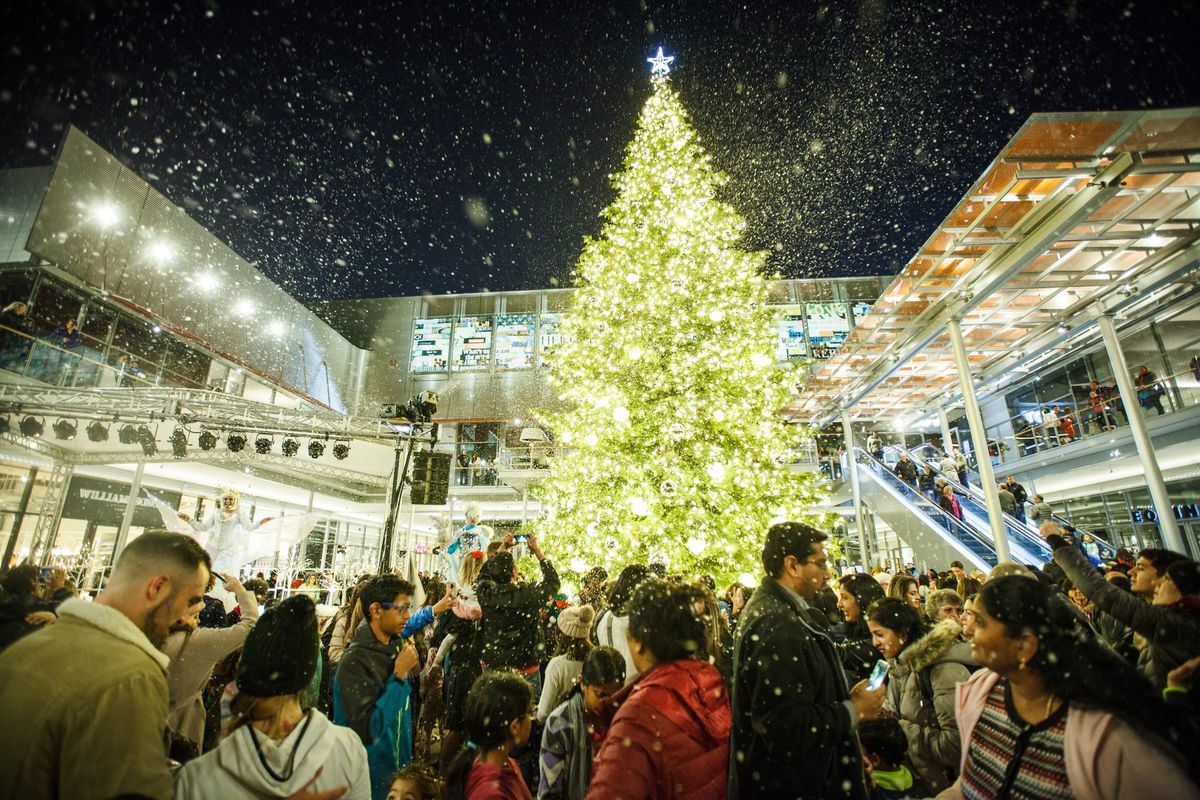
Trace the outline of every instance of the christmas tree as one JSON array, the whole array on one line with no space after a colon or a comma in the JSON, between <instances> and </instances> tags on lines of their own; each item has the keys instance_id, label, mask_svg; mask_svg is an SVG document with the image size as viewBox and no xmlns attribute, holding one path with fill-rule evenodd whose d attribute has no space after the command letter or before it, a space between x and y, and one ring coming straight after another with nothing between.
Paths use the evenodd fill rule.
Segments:
<instances>
[{"instance_id":1,"label":"christmas tree","mask_svg":"<svg viewBox=\"0 0 1200 800\"><path fill-rule=\"evenodd\" d=\"M652 78L653 91L643 110L622 171L614 179L618 197L604 212L600 238L587 239L576 271L578 290L563 323L564 342L551 360L550 377L567 410L543 416L562 448L552 461L550 477L531 488L542 504L543 516L529 525L558 563L576 573L599 564L611 572L628 563L664 562L672 572L730 577L758 572L765 529L776 519L801 519L820 495L819 479L790 471L780 463L808 433L780 416L796 376L775 363L775 325L762 272L766 255L738 249L745 222L717 196L726 179L714 169L668 79L661 49Z\"/></svg>"}]
</instances>

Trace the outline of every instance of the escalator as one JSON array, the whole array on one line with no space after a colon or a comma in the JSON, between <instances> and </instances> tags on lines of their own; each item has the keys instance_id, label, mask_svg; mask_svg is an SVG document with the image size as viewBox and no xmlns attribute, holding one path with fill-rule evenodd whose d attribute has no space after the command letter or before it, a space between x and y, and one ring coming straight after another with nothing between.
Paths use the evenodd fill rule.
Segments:
<instances>
[{"instance_id":1,"label":"escalator","mask_svg":"<svg viewBox=\"0 0 1200 800\"><path fill-rule=\"evenodd\" d=\"M948 474L941 471L938 465L942 455L933 445L925 444L907 451L896 445L885 446L885 460L890 454L898 458L900 453L907 453L921 471L928 464L937 475L944 478L954 489L965 517L970 517L973 521L989 527L985 496L977 478L974 484L965 487L959 482L957 474ZM1051 557L1050 547L1042 537L1035 522L1022 522L1010 514L1003 514L1004 527L1011 543L1019 543L1023 547L1039 554L1042 561L1049 561ZM1104 560L1115 560L1116 548L1091 532L1076 528L1076 537L1088 535L1098 544L1099 557ZM1070 525L1067 520L1052 514L1052 520L1061 525Z\"/></svg>"},{"instance_id":2,"label":"escalator","mask_svg":"<svg viewBox=\"0 0 1200 800\"><path fill-rule=\"evenodd\" d=\"M961 521L948 514L917 489L905 483L863 449L855 447L855 457L857 461L861 496L866 509L881 519L913 550L916 557L934 565L944 566L955 560L960 560L986 572L998 563L990 529L985 523L982 528L968 517ZM1027 564L1039 564L1047 560L1023 547L1013 545L1011 555L1014 560Z\"/></svg>"}]
</instances>

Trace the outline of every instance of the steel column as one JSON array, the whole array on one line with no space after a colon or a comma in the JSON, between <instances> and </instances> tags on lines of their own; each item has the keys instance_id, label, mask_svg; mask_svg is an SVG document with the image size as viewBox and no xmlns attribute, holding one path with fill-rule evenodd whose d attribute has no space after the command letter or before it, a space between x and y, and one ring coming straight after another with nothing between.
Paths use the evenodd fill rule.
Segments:
<instances>
[{"instance_id":1,"label":"steel column","mask_svg":"<svg viewBox=\"0 0 1200 800\"><path fill-rule=\"evenodd\" d=\"M990 525L999 562L1011 561L1009 544L1003 522L1003 513L999 502L998 487L992 467L985 429L976 396L961 327L961 319L953 318L947 322L947 328L953 347L959 382L981 483L984 492Z\"/></svg>"}]
</instances>

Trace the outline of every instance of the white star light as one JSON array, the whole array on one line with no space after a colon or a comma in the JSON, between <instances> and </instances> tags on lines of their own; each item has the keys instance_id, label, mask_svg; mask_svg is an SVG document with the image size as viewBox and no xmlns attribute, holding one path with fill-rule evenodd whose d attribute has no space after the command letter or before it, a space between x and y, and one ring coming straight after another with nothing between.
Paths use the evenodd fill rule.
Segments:
<instances>
[{"instance_id":1,"label":"white star light","mask_svg":"<svg viewBox=\"0 0 1200 800\"><path fill-rule=\"evenodd\" d=\"M646 59L651 65L651 71L652 75L668 75L670 72L670 64L674 61L674 56L665 56L663 52L663 48L659 47L656 56Z\"/></svg>"}]
</instances>

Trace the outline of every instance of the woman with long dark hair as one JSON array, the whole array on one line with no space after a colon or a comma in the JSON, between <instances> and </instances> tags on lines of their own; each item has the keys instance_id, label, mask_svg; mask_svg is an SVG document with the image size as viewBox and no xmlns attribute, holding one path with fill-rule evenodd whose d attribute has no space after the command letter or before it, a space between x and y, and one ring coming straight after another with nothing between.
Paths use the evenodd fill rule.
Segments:
<instances>
[{"instance_id":1,"label":"woman with long dark hair","mask_svg":"<svg viewBox=\"0 0 1200 800\"><path fill-rule=\"evenodd\" d=\"M974 663L970 654L970 645L960 639L962 629L954 619L946 619L929 628L920 613L903 600L888 598L875 603L868 611L868 623L878 652L891 663L884 709L897 717L908 741L908 756L914 770L933 791L940 791L952 783L957 774L961 743L955 716L955 693L957 684L968 679Z\"/></svg>"},{"instance_id":2,"label":"woman with long dark hair","mask_svg":"<svg viewBox=\"0 0 1200 800\"><path fill-rule=\"evenodd\" d=\"M533 687L516 673L491 671L483 674L476 680L467 696L464 712L465 732L468 738L467 745L452 761L445 776L445 800L532 800L532 796L515 761L509 755L512 750L525 744L529 738L535 712Z\"/></svg>"},{"instance_id":3,"label":"woman with long dark hair","mask_svg":"<svg viewBox=\"0 0 1200 800\"><path fill-rule=\"evenodd\" d=\"M837 645L848 681L851 686L868 677L874 664L879 658L879 654L872 642L871 633L866 620L866 610L876 601L884 598L883 589L873 576L860 573L850 573L840 579L838 591L838 607L846 623L846 639Z\"/></svg>"},{"instance_id":4,"label":"woman with long dark hair","mask_svg":"<svg viewBox=\"0 0 1200 800\"><path fill-rule=\"evenodd\" d=\"M1200 796L1181 759L1157 734L1165 724L1161 702L1149 683L1108 648L1098 643L1051 587L1015 575L986 581L974 604L973 657L984 667L962 686L957 698L957 720L962 736L961 778L942 796L970 798L1023 797L1083 797L1104 799L1130 796L1188 798Z\"/></svg>"},{"instance_id":5,"label":"woman with long dark hair","mask_svg":"<svg viewBox=\"0 0 1200 800\"><path fill-rule=\"evenodd\" d=\"M897 574L890 582L887 594L888 597L901 600L907 603L921 613L923 604L916 578L905 574Z\"/></svg>"},{"instance_id":6,"label":"woman with long dark hair","mask_svg":"<svg viewBox=\"0 0 1200 800\"><path fill-rule=\"evenodd\" d=\"M650 574L646 565L632 564L623 568L609 598L608 607L596 619L593 641L597 644L612 647L623 653L626 663L626 684L631 683L638 673L631 654L627 640L629 620L627 607L636 589Z\"/></svg>"}]
</instances>

